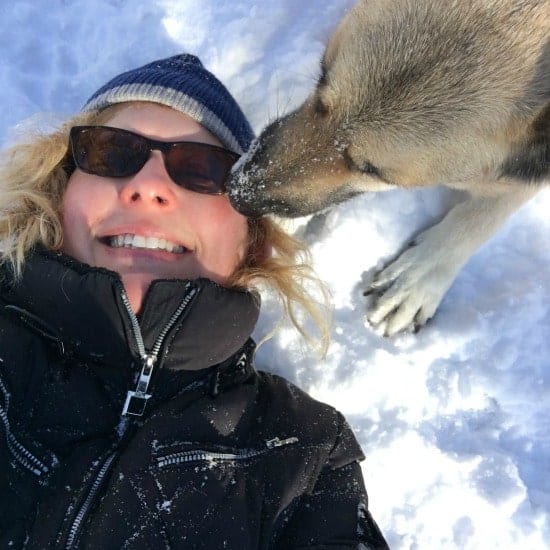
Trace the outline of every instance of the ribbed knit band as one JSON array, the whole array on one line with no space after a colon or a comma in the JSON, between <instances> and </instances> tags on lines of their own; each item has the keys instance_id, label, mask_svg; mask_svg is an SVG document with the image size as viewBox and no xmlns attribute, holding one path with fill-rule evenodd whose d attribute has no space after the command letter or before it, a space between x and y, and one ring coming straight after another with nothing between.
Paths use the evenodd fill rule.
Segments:
<instances>
[{"instance_id":1,"label":"ribbed knit band","mask_svg":"<svg viewBox=\"0 0 550 550\"><path fill-rule=\"evenodd\" d=\"M189 116L201 124L216 136L225 147L239 154L247 150L254 136L252 129L241 109L224 85L211 73L205 69L201 62L196 56L189 54L182 54L153 62L139 68L128 71L115 77L93 94L84 105L82 111L101 110L118 103L130 101L149 101L168 106Z\"/></svg>"}]
</instances>

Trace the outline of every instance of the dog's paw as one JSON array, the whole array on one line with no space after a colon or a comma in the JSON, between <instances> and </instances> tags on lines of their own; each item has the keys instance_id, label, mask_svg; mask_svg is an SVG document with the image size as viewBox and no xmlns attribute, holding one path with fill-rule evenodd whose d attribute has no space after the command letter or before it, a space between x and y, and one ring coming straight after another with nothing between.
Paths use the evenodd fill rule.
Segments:
<instances>
[{"instance_id":1,"label":"dog's paw","mask_svg":"<svg viewBox=\"0 0 550 550\"><path fill-rule=\"evenodd\" d=\"M412 243L398 258L381 270L373 272L368 279L364 295L371 298L367 321L386 336L391 336L402 331L416 331L433 316L446 292L452 283L459 269L442 250L435 250L426 241Z\"/></svg>"}]
</instances>

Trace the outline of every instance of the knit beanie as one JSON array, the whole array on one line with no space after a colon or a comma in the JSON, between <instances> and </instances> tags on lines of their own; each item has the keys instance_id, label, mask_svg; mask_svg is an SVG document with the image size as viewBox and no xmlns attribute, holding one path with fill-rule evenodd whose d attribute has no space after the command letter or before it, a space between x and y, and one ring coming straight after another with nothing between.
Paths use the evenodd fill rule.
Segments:
<instances>
[{"instance_id":1,"label":"knit beanie","mask_svg":"<svg viewBox=\"0 0 550 550\"><path fill-rule=\"evenodd\" d=\"M138 68L123 73L113 78L93 94L84 105L82 111L101 110L114 104L131 101L148 101L168 106L189 116L202 125L218 138L225 147L239 154L245 153L254 137L253 130L239 106L226 88L213 74L206 70L198 57L190 54L181 54L171 57L155 61Z\"/></svg>"}]
</instances>

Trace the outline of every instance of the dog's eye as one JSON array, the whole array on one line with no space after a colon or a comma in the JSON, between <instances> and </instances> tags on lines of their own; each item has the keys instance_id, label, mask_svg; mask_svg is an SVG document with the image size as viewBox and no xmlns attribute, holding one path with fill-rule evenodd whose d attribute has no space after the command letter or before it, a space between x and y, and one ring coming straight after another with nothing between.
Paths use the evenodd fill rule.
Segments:
<instances>
[{"instance_id":1,"label":"dog's eye","mask_svg":"<svg viewBox=\"0 0 550 550\"><path fill-rule=\"evenodd\" d=\"M359 162L361 161L355 162L354 160L350 155L347 149L343 151L343 159L347 166L349 170L354 171L359 171L365 174L369 174L374 175L382 179L381 173L377 167L367 161Z\"/></svg>"},{"instance_id":2,"label":"dog's eye","mask_svg":"<svg viewBox=\"0 0 550 550\"><path fill-rule=\"evenodd\" d=\"M380 172L379 171L374 165L367 161L366 161L359 167L361 171L361 172L378 176L380 176Z\"/></svg>"}]
</instances>

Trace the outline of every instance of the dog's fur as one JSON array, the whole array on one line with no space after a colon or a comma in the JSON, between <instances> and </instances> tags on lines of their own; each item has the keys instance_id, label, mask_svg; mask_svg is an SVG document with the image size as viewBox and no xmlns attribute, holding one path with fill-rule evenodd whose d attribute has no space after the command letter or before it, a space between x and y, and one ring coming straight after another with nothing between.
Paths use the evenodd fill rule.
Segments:
<instances>
[{"instance_id":1,"label":"dog's fur","mask_svg":"<svg viewBox=\"0 0 550 550\"><path fill-rule=\"evenodd\" d=\"M420 234L406 251L373 278L366 292L378 295L368 319L388 335L424 324L433 314L456 275L471 254L498 229L502 222L550 180L550 0L360 0L346 15L330 39L321 63L321 74L315 90L301 108L266 127L230 182L230 198L237 209L248 215L276 214L289 217L311 214L362 192L440 184L469 191L469 198L451 209L442 221Z\"/></svg>"}]
</instances>

